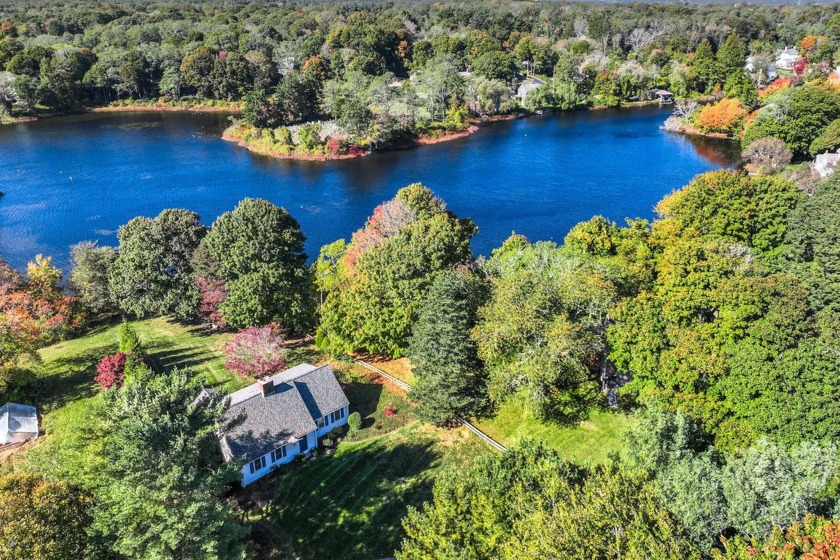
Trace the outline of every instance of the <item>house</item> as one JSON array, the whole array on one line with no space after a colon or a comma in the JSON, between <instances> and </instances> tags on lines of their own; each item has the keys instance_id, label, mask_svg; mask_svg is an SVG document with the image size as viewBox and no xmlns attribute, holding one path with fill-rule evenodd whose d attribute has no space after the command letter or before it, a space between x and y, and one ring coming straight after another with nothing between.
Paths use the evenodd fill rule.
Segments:
<instances>
[{"instance_id":1,"label":"house","mask_svg":"<svg viewBox=\"0 0 840 560\"><path fill-rule=\"evenodd\" d=\"M529 77L522 81L517 90L516 96L522 104L524 102L528 93L546 84L545 82L538 78L534 77Z\"/></svg>"},{"instance_id":2,"label":"house","mask_svg":"<svg viewBox=\"0 0 840 560\"><path fill-rule=\"evenodd\" d=\"M786 47L778 53L775 63L776 68L792 71L796 63L799 59L799 54L794 47Z\"/></svg>"},{"instance_id":3,"label":"house","mask_svg":"<svg viewBox=\"0 0 840 560\"><path fill-rule=\"evenodd\" d=\"M0 408L0 445L7 445L25 442L37 438L39 432L39 428L36 408L33 406L8 402Z\"/></svg>"},{"instance_id":4,"label":"house","mask_svg":"<svg viewBox=\"0 0 840 560\"><path fill-rule=\"evenodd\" d=\"M228 406L224 419L230 423L230 428L220 435L220 445L225 462L234 462L241 467L242 485L246 486L266 475L275 467L292 461L296 456L308 454L318 446L318 439L332 430L347 423L349 414L349 402L329 366L315 366L305 363L260 380L252 385L229 395Z\"/></svg>"},{"instance_id":5,"label":"house","mask_svg":"<svg viewBox=\"0 0 840 560\"><path fill-rule=\"evenodd\" d=\"M762 57L750 56L746 60L745 69L750 73L748 74L757 76L760 83L764 83L766 81L773 81L778 77L776 67L773 63L768 61Z\"/></svg>"}]
</instances>

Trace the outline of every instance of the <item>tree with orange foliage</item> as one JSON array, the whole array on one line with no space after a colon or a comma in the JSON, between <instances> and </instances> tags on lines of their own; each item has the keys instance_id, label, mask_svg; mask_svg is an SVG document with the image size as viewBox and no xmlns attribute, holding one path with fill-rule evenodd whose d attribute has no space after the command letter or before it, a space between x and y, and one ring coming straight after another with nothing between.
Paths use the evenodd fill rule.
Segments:
<instances>
[{"instance_id":1,"label":"tree with orange foliage","mask_svg":"<svg viewBox=\"0 0 840 560\"><path fill-rule=\"evenodd\" d=\"M743 108L739 100L732 98L726 98L716 103L706 106L697 113L695 117L695 123L699 128L705 132L729 134L735 133L741 126L744 120L747 115L747 111Z\"/></svg>"},{"instance_id":2,"label":"tree with orange foliage","mask_svg":"<svg viewBox=\"0 0 840 560\"><path fill-rule=\"evenodd\" d=\"M767 541L748 541L739 537L731 539L721 538L725 551L713 550L712 555L715 560L835 560L840 558L840 521L831 521L809 513L805 518L803 523L794 523L786 532L777 526Z\"/></svg>"}]
</instances>

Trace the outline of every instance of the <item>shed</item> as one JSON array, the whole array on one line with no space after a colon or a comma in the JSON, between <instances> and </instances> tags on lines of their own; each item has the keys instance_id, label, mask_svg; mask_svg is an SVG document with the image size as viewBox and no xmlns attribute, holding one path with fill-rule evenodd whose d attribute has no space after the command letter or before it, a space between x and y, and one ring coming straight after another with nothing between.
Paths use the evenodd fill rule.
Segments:
<instances>
[{"instance_id":1,"label":"shed","mask_svg":"<svg viewBox=\"0 0 840 560\"><path fill-rule=\"evenodd\" d=\"M655 89L651 91L651 95L659 100L659 104L669 104L673 103L674 98L674 94L672 92L662 89Z\"/></svg>"},{"instance_id":2,"label":"shed","mask_svg":"<svg viewBox=\"0 0 840 560\"><path fill-rule=\"evenodd\" d=\"M38 424L37 411L34 406L20 404L16 403L8 402L0 408L0 445L5 445L19 443L37 438L39 430Z\"/></svg>"}]
</instances>

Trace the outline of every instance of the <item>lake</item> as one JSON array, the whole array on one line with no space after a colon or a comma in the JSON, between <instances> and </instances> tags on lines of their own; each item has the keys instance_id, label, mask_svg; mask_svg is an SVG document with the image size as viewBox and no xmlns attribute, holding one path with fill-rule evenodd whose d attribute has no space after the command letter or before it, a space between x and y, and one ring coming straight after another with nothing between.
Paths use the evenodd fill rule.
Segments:
<instances>
[{"instance_id":1,"label":"lake","mask_svg":"<svg viewBox=\"0 0 840 560\"><path fill-rule=\"evenodd\" d=\"M359 159L330 162L297 162L260 157L218 137L227 124L226 115L191 113L97 113L51 119L0 128L0 190L6 193L0 200L0 256L19 269L36 254L52 255L60 266L67 267L69 245L88 239L115 245L117 227L138 215L154 216L167 207L197 210L208 225L221 213L231 209L244 197L262 197L287 208L300 223L307 238L307 251L312 259L322 245L352 234L379 203L392 197L399 188L417 181L429 186L459 216L473 218L480 230L473 242L475 253L487 255L514 231L532 239L561 241L573 224L599 214L622 223L625 217L653 217L653 205L667 193L687 183L696 174L736 163L738 154L731 144L670 134L659 129L669 110L654 107L538 116L485 126L468 138L402 151L390 152Z\"/></svg>"}]
</instances>

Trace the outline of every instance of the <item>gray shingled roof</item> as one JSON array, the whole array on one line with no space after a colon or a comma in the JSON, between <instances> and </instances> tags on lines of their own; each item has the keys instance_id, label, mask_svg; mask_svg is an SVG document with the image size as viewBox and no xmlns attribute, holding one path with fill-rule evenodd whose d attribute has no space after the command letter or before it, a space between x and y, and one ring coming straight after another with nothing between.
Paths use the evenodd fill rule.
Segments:
<instances>
[{"instance_id":1,"label":"gray shingled roof","mask_svg":"<svg viewBox=\"0 0 840 560\"><path fill-rule=\"evenodd\" d=\"M297 388L313 419L317 419L339 409L349 405L349 401L340 386L334 374L329 366L323 366L291 381Z\"/></svg>"},{"instance_id":2,"label":"gray shingled roof","mask_svg":"<svg viewBox=\"0 0 840 560\"><path fill-rule=\"evenodd\" d=\"M299 438L317 429L315 419L349 404L347 399L329 366L316 367L308 364L302 364L270 377L274 382L274 391L267 396L263 396L259 382L229 395L230 404L225 416L225 421L233 421L233 427L223 435L221 443L222 451L226 460L238 459L248 461L263 455L284 444L292 437Z\"/></svg>"}]
</instances>

